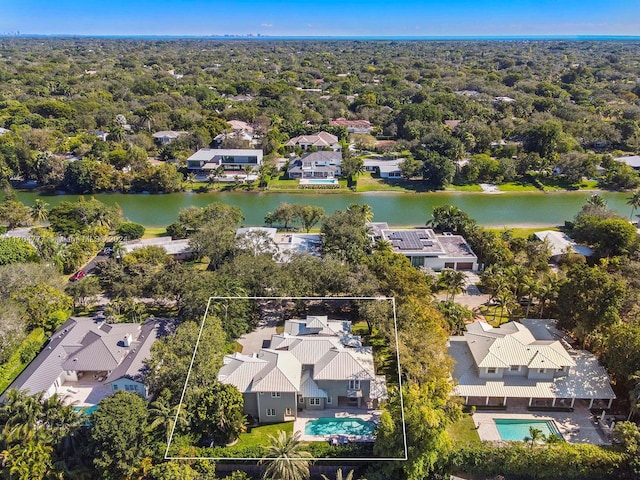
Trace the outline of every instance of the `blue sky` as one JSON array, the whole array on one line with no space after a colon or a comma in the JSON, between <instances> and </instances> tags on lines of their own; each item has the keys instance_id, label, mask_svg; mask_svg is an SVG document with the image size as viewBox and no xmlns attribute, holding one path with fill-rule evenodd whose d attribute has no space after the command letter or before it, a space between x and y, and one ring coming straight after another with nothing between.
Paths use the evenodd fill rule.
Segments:
<instances>
[{"instance_id":1,"label":"blue sky","mask_svg":"<svg viewBox=\"0 0 640 480\"><path fill-rule=\"evenodd\" d=\"M321 2L312 0L242 0L126 0L0 0L0 33L106 35L206 35L239 34L333 36L472 36L531 35L640 35L640 0L439 0L406 0L401 2L390 0L325 0Z\"/></svg>"}]
</instances>

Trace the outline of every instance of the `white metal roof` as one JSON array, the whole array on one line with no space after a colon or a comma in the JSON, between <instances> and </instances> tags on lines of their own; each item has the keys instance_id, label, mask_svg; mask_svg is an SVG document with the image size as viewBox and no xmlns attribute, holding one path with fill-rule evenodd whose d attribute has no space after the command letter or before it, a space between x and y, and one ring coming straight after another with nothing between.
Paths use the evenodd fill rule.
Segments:
<instances>
[{"instance_id":1,"label":"white metal roof","mask_svg":"<svg viewBox=\"0 0 640 480\"><path fill-rule=\"evenodd\" d=\"M590 256L594 253L589 247L578 244L565 234L557 231L545 230L546 231L535 232L534 235L541 241L547 241L551 249L551 255L554 256L560 255L568 251L586 256Z\"/></svg>"}]
</instances>

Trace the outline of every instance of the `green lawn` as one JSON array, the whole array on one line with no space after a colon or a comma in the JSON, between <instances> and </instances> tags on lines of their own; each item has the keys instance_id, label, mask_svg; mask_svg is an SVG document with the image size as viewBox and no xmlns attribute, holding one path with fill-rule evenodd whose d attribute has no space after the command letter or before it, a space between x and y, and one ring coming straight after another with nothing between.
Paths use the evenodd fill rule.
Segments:
<instances>
[{"instance_id":1,"label":"green lawn","mask_svg":"<svg viewBox=\"0 0 640 480\"><path fill-rule=\"evenodd\" d=\"M507 229L512 232L513 237L518 238L528 238L534 233L538 231L547 230L559 231L559 228L556 226L550 226L546 227L542 226L536 227L521 227L523 228L515 227L514 228L508 227ZM505 228L485 228L485 230L494 232L499 234L505 231Z\"/></svg>"},{"instance_id":2,"label":"green lawn","mask_svg":"<svg viewBox=\"0 0 640 480\"><path fill-rule=\"evenodd\" d=\"M497 185L500 191L510 192L529 191L539 191L539 189L534 185L530 183L526 182L508 182Z\"/></svg>"},{"instance_id":3,"label":"green lawn","mask_svg":"<svg viewBox=\"0 0 640 480\"><path fill-rule=\"evenodd\" d=\"M269 440L268 435L277 436L278 431L282 430L290 434L293 434L293 422L286 422L284 423L280 423L261 426L252 428L250 432L242 433L238 441L234 446L228 448L242 448L260 446L265 446L269 445Z\"/></svg>"},{"instance_id":4,"label":"green lawn","mask_svg":"<svg viewBox=\"0 0 640 480\"><path fill-rule=\"evenodd\" d=\"M145 227L145 232L142 238L152 238L164 236L166 235L166 228L164 227Z\"/></svg>"},{"instance_id":5,"label":"green lawn","mask_svg":"<svg viewBox=\"0 0 640 480\"><path fill-rule=\"evenodd\" d=\"M480 445L480 439L471 415L465 413L459 421L447 427L447 431L454 445L459 448L460 447L471 445Z\"/></svg>"},{"instance_id":6,"label":"green lawn","mask_svg":"<svg viewBox=\"0 0 640 480\"><path fill-rule=\"evenodd\" d=\"M481 192L482 188L477 184L472 184L468 185L451 185L445 188L446 191L459 192Z\"/></svg>"},{"instance_id":7,"label":"green lawn","mask_svg":"<svg viewBox=\"0 0 640 480\"><path fill-rule=\"evenodd\" d=\"M0 392L3 392L24 369L29 364L31 360L42 348L47 339L43 329L39 328L31 332L13 354L9 357L8 361L0 366ZM25 359L23 358L23 351Z\"/></svg>"},{"instance_id":8,"label":"green lawn","mask_svg":"<svg viewBox=\"0 0 640 480\"><path fill-rule=\"evenodd\" d=\"M481 306L480 311L490 325L497 327L512 320L509 315L506 308L504 308L501 316L501 307L495 306Z\"/></svg>"}]
</instances>

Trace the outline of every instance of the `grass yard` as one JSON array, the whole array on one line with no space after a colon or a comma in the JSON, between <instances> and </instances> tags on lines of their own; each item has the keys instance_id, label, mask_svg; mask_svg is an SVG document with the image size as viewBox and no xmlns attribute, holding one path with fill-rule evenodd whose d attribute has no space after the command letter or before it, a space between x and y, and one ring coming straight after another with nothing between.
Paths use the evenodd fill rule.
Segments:
<instances>
[{"instance_id":1,"label":"grass yard","mask_svg":"<svg viewBox=\"0 0 640 480\"><path fill-rule=\"evenodd\" d=\"M501 307L495 306L481 306L480 311L490 325L497 327L512 320L508 313L506 308L504 308L501 316Z\"/></svg>"},{"instance_id":2,"label":"grass yard","mask_svg":"<svg viewBox=\"0 0 640 480\"><path fill-rule=\"evenodd\" d=\"M481 192L482 188L477 184L472 184L468 185L451 185L445 188L445 191L458 192Z\"/></svg>"},{"instance_id":3,"label":"grass yard","mask_svg":"<svg viewBox=\"0 0 640 480\"><path fill-rule=\"evenodd\" d=\"M239 441L232 447L228 447L235 449L260 446L265 446L269 445L269 440L268 435L277 436L279 431L282 430L290 434L293 434L293 426L294 422L287 422L283 423L280 423L256 427L252 428L250 432L240 434Z\"/></svg>"},{"instance_id":4,"label":"grass yard","mask_svg":"<svg viewBox=\"0 0 640 480\"><path fill-rule=\"evenodd\" d=\"M457 422L447 427L447 431L453 443L456 447L460 447L472 445L480 445L481 442L472 417L470 414L464 413L461 419Z\"/></svg>"},{"instance_id":5,"label":"grass yard","mask_svg":"<svg viewBox=\"0 0 640 480\"><path fill-rule=\"evenodd\" d=\"M528 182L508 182L497 185L497 186L500 191L509 192L519 192L536 191L540 190L534 185Z\"/></svg>"},{"instance_id":6,"label":"grass yard","mask_svg":"<svg viewBox=\"0 0 640 480\"><path fill-rule=\"evenodd\" d=\"M538 226L536 227L513 227L515 228L507 227L507 229L512 232L513 237L518 238L529 238L533 234L538 231L547 230L559 231L559 228L557 226L553 226L545 227ZM505 231L505 228L485 228L485 230L494 232L499 234Z\"/></svg>"},{"instance_id":7,"label":"grass yard","mask_svg":"<svg viewBox=\"0 0 640 480\"><path fill-rule=\"evenodd\" d=\"M145 227L145 232L142 238L144 239L148 238L152 238L161 237L166 235L166 228L164 227Z\"/></svg>"}]
</instances>

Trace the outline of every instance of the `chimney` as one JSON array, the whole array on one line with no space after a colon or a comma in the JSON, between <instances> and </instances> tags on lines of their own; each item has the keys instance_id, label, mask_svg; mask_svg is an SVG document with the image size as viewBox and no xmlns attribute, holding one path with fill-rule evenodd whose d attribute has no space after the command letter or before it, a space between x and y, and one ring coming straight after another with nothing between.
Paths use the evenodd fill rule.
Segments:
<instances>
[{"instance_id":1,"label":"chimney","mask_svg":"<svg viewBox=\"0 0 640 480\"><path fill-rule=\"evenodd\" d=\"M132 342L132 335L129 333L125 335L124 340L123 342L125 347L130 347Z\"/></svg>"}]
</instances>

